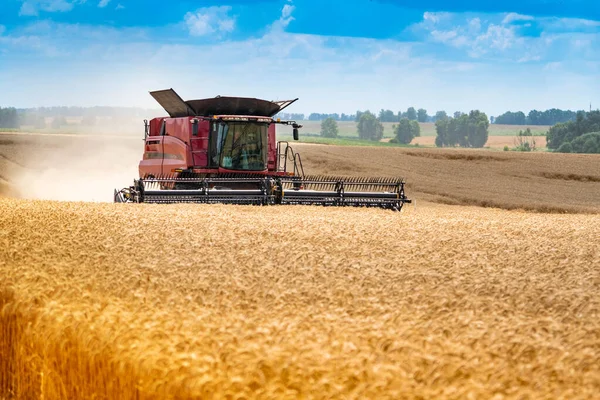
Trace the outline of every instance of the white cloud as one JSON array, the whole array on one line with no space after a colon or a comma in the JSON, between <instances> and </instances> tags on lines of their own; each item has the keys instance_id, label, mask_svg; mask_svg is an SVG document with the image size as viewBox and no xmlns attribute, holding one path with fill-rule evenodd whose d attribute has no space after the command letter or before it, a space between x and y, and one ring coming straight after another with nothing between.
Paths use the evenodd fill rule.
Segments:
<instances>
[{"instance_id":1,"label":"white cloud","mask_svg":"<svg viewBox=\"0 0 600 400\"><path fill-rule=\"evenodd\" d=\"M290 17L295 8L295 6L289 4L285 4L282 10L282 14L281 16L282 18L286 18Z\"/></svg>"},{"instance_id":2,"label":"white cloud","mask_svg":"<svg viewBox=\"0 0 600 400\"><path fill-rule=\"evenodd\" d=\"M126 8L121 4L119 3L115 8L115 10L120 10Z\"/></svg>"},{"instance_id":3,"label":"white cloud","mask_svg":"<svg viewBox=\"0 0 600 400\"><path fill-rule=\"evenodd\" d=\"M271 25L270 29L273 31L280 31L285 30L290 23L295 19L292 14L295 9L294 5L289 4L285 4L282 9L280 18ZM288 0L290 4L292 2Z\"/></svg>"},{"instance_id":4,"label":"white cloud","mask_svg":"<svg viewBox=\"0 0 600 400\"><path fill-rule=\"evenodd\" d=\"M450 43L454 41L458 36L458 35L457 31L453 30L448 31L444 31L433 30L431 33L432 37L437 41L444 43Z\"/></svg>"},{"instance_id":5,"label":"white cloud","mask_svg":"<svg viewBox=\"0 0 600 400\"><path fill-rule=\"evenodd\" d=\"M561 62L549 62L551 63L547 63L543 68L544 71L552 72L556 72L563 68L563 63Z\"/></svg>"},{"instance_id":6,"label":"white cloud","mask_svg":"<svg viewBox=\"0 0 600 400\"><path fill-rule=\"evenodd\" d=\"M481 30L481 19L477 17L472 19L468 22L469 28L469 30L477 32Z\"/></svg>"},{"instance_id":7,"label":"white cloud","mask_svg":"<svg viewBox=\"0 0 600 400\"><path fill-rule=\"evenodd\" d=\"M111 0L100 0L99 4L98 2L98 6L99 8L103 8L105 7L109 4Z\"/></svg>"},{"instance_id":8,"label":"white cloud","mask_svg":"<svg viewBox=\"0 0 600 400\"><path fill-rule=\"evenodd\" d=\"M600 32L600 21L572 18L560 18L553 17L549 18L545 18L540 21L540 24L545 30L555 32Z\"/></svg>"},{"instance_id":9,"label":"white cloud","mask_svg":"<svg viewBox=\"0 0 600 400\"><path fill-rule=\"evenodd\" d=\"M512 12L506 15L502 22L504 24L509 24L516 21L531 21L535 19L533 16L524 15Z\"/></svg>"},{"instance_id":10,"label":"white cloud","mask_svg":"<svg viewBox=\"0 0 600 400\"><path fill-rule=\"evenodd\" d=\"M526 55L524 56L518 60L519 63L532 62L536 62L541 60L541 57L538 55Z\"/></svg>"},{"instance_id":11,"label":"white cloud","mask_svg":"<svg viewBox=\"0 0 600 400\"><path fill-rule=\"evenodd\" d=\"M281 16L278 21L274 24L273 23L273 28L281 29L285 29L290 23L290 22L294 20L294 18L292 14L295 9L295 5L285 4L283 8L282 9Z\"/></svg>"},{"instance_id":12,"label":"white cloud","mask_svg":"<svg viewBox=\"0 0 600 400\"><path fill-rule=\"evenodd\" d=\"M1 37L6 30L6 27L4 25L0 25L0 35Z\"/></svg>"},{"instance_id":13,"label":"white cloud","mask_svg":"<svg viewBox=\"0 0 600 400\"><path fill-rule=\"evenodd\" d=\"M453 26L450 28L440 27L440 29L433 28L430 32L430 36L434 41L450 45L459 48L466 48L471 56L475 57L479 57L491 51L504 51L513 47L518 40L513 29L498 25L490 24L483 30L480 18L473 18L466 21L463 26Z\"/></svg>"},{"instance_id":14,"label":"white cloud","mask_svg":"<svg viewBox=\"0 0 600 400\"><path fill-rule=\"evenodd\" d=\"M22 0L22 5L19 12L19 15L24 16L37 16L40 10L47 12L66 12L71 10L75 4L82 3L86 0Z\"/></svg>"},{"instance_id":15,"label":"white cloud","mask_svg":"<svg viewBox=\"0 0 600 400\"><path fill-rule=\"evenodd\" d=\"M204 36L214 34L225 33L232 32L235 28L235 17L228 15L232 8L229 6L213 6L199 9L194 12L189 12L183 17L191 36Z\"/></svg>"},{"instance_id":16,"label":"white cloud","mask_svg":"<svg viewBox=\"0 0 600 400\"><path fill-rule=\"evenodd\" d=\"M36 5L32 2L27 2L27 1L22 4L19 13L20 16L36 16L38 15L38 11Z\"/></svg>"},{"instance_id":17,"label":"white cloud","mask_svg":"<svg viewBox=\"0 0 600 400\"><path fill-rule=\"evenodd\" d=\"M558 51L555 43L556 39L543 32L538 37L532 36L523 36L522 31L525 24L532 24L541 26L548 19L540 18L534 20L529 16L513 13L507 14L489 14L477 16L471 13L446 13L442 16L425 14L422 21L408 29L423 37L428 42L440 43L463 50L470 58L501 60L509 62L520 62L542 60L545 56L560 57L562 52ZM523 24L514 24L509 22L530 21Z\"/></svg>"},{"instance_id":18,"label":"white cloud","mask_svg":"<svg viewBox=\"0 0 600 400\"><path fill-rule=\"evenodd\" d=\"M74 24L56 23L48 20L34 22L24 26L12 29L9 34L4 36L0 35L0 47L15 54L23 55L38 54L51 58L66 56L77 58L99 44L105 47L116 46L120 43L128 41L136 43L148 41L148 33L145 29L135 28L117 28L106 26L94 26L82 24Z\"/></svg>"},{"instance_id":19,"label":"white cloud","mask_svg":"<svg viewBox=\"0 0 600 400\"><path fill-rule=\"evenodd\" d=\"M487 29L487 31L477 36L473 45L473 47L478 49L482 54L490 50L498 50L503 51L511 48L519 41L513 29L508 28L498 25L490 24Z\"/></svg>"},{"instance_id":20,"label":"white cloud","mask_svg":"<svg viewBox=\"0 0 600 400\"><path fill-rule=\"evenodd\" d=\"M290 108L291 112L353 112L357 109L405 109L410 106L424 107L432 113L443 108L449 112L479 108L493 116L506 111L506 104L522 109L575 108L582 98L599 103L597 84L600 79L599 66L587 67L585 63L570 62L582 71L572 87L560 86L571 66L567 65L557 71L544 70L540 64L573 60L582 53L553 52L556 59L548 60L545 53L574 38L560 35L524 39L518 35L518 27L501 24L506 15L475 15L431 14L420 27L427 39L418 42L310 35L287 32L285 21L292 17L294 10L279 7L280 13L264 35L243 40L214 40L191 44L180 44L181 26L137 30L42 21L20 28L12 28L0 37L0 52L4 51L0 73L0 92L16 93L9 100L15 106L50 105L113 105L157 107L146 92L172 86L185 98L211 97L220 94L277 99L301 97L301 101ZM236 28L229 7L221 17L209 19L199 31L214 35ZM586 46L589 40L599 36L577 36L581 46ZM435 42L435 51L443 43L455 51L449 52L431 51ZM528 97L514 90L516 86L528 88ZM198 19L208 13L205 9L190 14ZM203 54L206 63L195 63L197 54ZM590 55L588 61L597 60L599 52ZM209 80L196 80L197 76L211 76ZM468 54L478 57L476 61L468 60ZM255 71L249 80L247 71ZM397 96L401 92L412 96Z\"/></svg>"},{"instance_id":21,"label":"white cloud","mask_svg":"<svg viewBox=\"0 0 600 400\"><path fill-rule=\"evenodd\" d=\"M448 18L451 14L447 12L425 12L423 16L423 20L431 22L434 23L438 23L443 20Z\"/></svg>"}]
</instances>

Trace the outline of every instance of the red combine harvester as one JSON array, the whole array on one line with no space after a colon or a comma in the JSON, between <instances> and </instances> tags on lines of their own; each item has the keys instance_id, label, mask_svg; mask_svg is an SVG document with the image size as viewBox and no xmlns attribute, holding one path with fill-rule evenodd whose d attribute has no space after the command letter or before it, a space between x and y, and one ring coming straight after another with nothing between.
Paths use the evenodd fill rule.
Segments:
<instances>
[{"instance_id":1,"label":"red combine harvester","mask_svg":"<svg viewBox=\"0 0 600 400\"><path fill-rule=\"evenodd\" d=\"M220 203L265 205L282 204L318 204L328 206L360 206L385 208L399 211L405 203L410 203L404 192L404 181L400 178L371 178L316 176L305 176L300 155L294 152L288 142L276 140L276 124L291 125L294 140L298 140L298 129L302 127L294 121L284 121L272 117L297 100L275 101L236 97L222 97L185 101L172 89L149 92L170 116L145 121L145 145L143 157L139 165L140 179L134 180L134 185L114 193L114 202L157 203Z\"/></svg>"}]
</instances>

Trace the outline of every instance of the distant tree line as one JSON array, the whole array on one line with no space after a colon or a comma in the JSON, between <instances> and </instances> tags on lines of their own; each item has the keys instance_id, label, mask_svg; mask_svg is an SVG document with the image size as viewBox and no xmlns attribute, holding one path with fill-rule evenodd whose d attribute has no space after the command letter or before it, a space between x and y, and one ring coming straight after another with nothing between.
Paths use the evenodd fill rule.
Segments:
<instances>
[{"instance_id":1,"label":"distant tree line","mask_svg":"<svg viewBox=\"0 0 600 400\"><path fill-rule=\"evenodd\" d=\"M576 114L575 120L556 124L547 132L547 147L561 152L571 153L569 152L580 153L600 153L600 110L587 112L581 111Z\"/></svg>"},{"instance_id":2,"label":"distant tree line","mask_svg":"<svg viewBox=\"0 0 600 400\"><path fill-rule=\"evenodd\" d=\"M417 110L413 107L409 107L406 111L402 111L394 112L389 109L381 109L378 114L378 119L382 122L400 122L402 119L406 119L410 121L416 121L424 123L427 122L435 122L438 114L443 113L445 116L445 112L440 112L436 113L436 116L429 116L427 110L421 108ZM361 111L357 111L355 115L355 121L359 122L361 115L365 112Z\"/></svg>"},{"instance_id":3,"label":"distant tree line","mask_svg":"<svg viewBox=\"0 0 600 400\"><path fill-rule=\"evenodd\" d=\"M574 121L578 112L567 110L562 110L554 108L544 111L532 110L527 114L521 111L513 112L509 111L497 117L490 117L490 122L494 124L519 125L553 125L563 122ZM381 109L375 116L381 122L392 122L396 123L405 118L411 121L426 122L435 122L441 119L445 119L448 115L445 111L438 111L433 115L429 115L426 109L410 107L405 111L401 111L395 112L389 109ZM368 111L363 111L359 110L354 114L343 114L311 113L306 119L313 121L322 121L328 118L331 118L336 121L352 121L359 122L362 114ZM283 114L277 115L284 119L305 120L306 114ZM463 113L458 111L452 114L457 119Z\"/></svg>"},{"instance_id":4,"label":"distant tree line","mask_svg":"<svg viewBox=\"0 0 600 400\"><path fill-rule=\"evenodd\" d=\"M330 114L311 113L308 118L309 121L321 121L330 118L336 121L351 121L355 120L355 115L341 114L336 113Z\"/></svg>"},{"instance_id":5,"label":"distant tree line","mask_svg":"<svg viewBox=\"0 0 600 400\"><path fill-rule=\"evenodd\" d=\"M145 117L149 115L154 115L158 116L166 113L161 109L148 109L133 107L113 107L105 106L83 107L71 107L64 106L60 107L46 107L19 109L17 111L20 116L30 114L37 116L48 117L56 117L60 116L65 117L83 117L87 116L102 117Z\"/></svg>"},{"instance_id":6,"label":"distant tree line","mask_svg":"<svg viewBox=\"0 0 600 400\"><path fill-rule=\"evenodd\" d=\"M336 121L353 121L358 123L362 115L367 112L375 116L381 122L399 122L405 118L411 121L426 122L434 122L438 119L447 116L446 111L438 111L434 116L430 116L424 108L416 109L410 106L405 112L401 111L395 112L388 109L381 109L377 115L368 110L364 111L358 110L355 114L321 113L312 113L307 116L304 114L280 113L274 117L289 120L298 120L323 121L330 118Z\"/></svg>"},{"instance_id":7,"label":"distant tree line","mask_svg":"<svg viewBox=\"0 0 600 400\"><path fill-rule=\"evenodd\" d=\"M436 122L437 120L446 118L448 114L444 111L437 111L435 115L429 115L426 109L421 108L416 110L414 107L410 107L405 111L401 111L395 112L389 109L381 109L376 115L368 110L363 111L359 110L354 114L340 114L336 113L330 114L312 113L308 116L308 120L313 121L321 121L330 118L336 121L349 121L360 122L361 116L366 113L368 113L372 115L381 122L390 122L395 123L399 122L403 119L407 119L410 121L416 121L421 123L430 122ZM282 113L275 116L284 119L294 119L298 120L303 119L296 117L293 118L289 115L299 115L304 117L304 114L290 114ZM457 111L453 115L458 116L463 113Z\"/></svg>"},{"instance_id":8,"label":"distant tree line","mask_svg":"<svg viewBox=\"0 0 600 400\"><path fill-rule=\"evenodd\" d=\"M410 121L427 122L434 122L434 118L429 116L426 109L421 108L417 110L413 107L409 107L405 112L399 111L395 114L392 110L386 109L388 110L381 109L378 116L381 122L400 122L402 119L406 119ZM357 112L357 116L359 116L359 112Z\"/></svg>"},{"instance_id":9,"label":"distant tree line","mask_svg":"<svg viewBox=\"0 0 600 400\"><path fill-rule=\"evenodd\" d=\"M40 117L49 118L60 117L86 117L90 120L105 117L123 117L132 118L164 115L164 111L160 109L147 109L132 107L110 107L106 106L84 107L47 107L16 109L12 108L6 108L2 110L16 110L21 125L35 125L35 121L39 122ZM578 112L567 110L551 109L544 111L532 110L527 115L521 111L515 112L507 112L497 117L490 117L491 122L496 124L519 125L553 125L563 122L574 121ZM447 112L439 111L433 115L429 115L426 109L410 107L405 111L395 112L389 109L381 109L375 117L381 122L391 122L396 123L405 118L411 121L426 122L434 122L447 117ZM362 114L367 111L358 111L354 114L334 113L312 113L308 115L301 113L279 113L274 117L288 120L299 120L322 121L330 117L336 121L354 121L358 123ZM462 113L454 112L454 119Z\"/></svg>"},{"instance_id":10,"label":"distant tree line","mask_svg":"<svg viewBox=\"0 0 600 400\"><path fill-rule=\"evenodd\" d=\"M36 108L16 109L18 120L18 126L31 126L37 129L41 129L46 127L45 118L52 118L51 127L58 128L67 124L66 118L81 118L81 123L88 126L95 125L98 118L128 119L135 118L145 118L164 115L164 110L156 109L147 109L131 107L109 107L98 106L94 107L42 107Z\"/></svg>"},{"instance_id":11,"label":"distant tree line","mask_svg":"<svg viewBox=\"0 0 600 400\"><path fill-rule=\"evenodd\" d=\"M436 145L440 147L447 146L478 147L483 147L487 141L488 135L489 121L486 114L474 109L468 115L456 111L453 118L442 111L436 113L436 130L437 134ZM381 118L385 118L385 113L379 113L379 117L367 110L363 112L358 110L356 120L359 139L364 140L381 141L384 129ZM420 137L420 127L418 119L411 119L407 117L414 117L409 107L405 116L401 113L401 118L397 124L392 125L394 136L389 142L393 143L410 144L415 137ZM321 122L321 136L331 138L337 137L338 133L337 121L331 116ZM413 109L417 115L418 111Z\"/></svg>"},{"instance_id":12,"label":"distant tree line","mask_svg":"<svg viewBox=\"0 0 600 400\"><path fill-rule=\"evenodd\" d=\"M562 123L575 120L577 112L568 110L562 110L553 108L545 111L531 110L527 116L522 111L514 112L509 111L497 117L492 117L492 123L496 124L517 125L554 125L558 123Z\"/></svg>"},{"instance_id":13,"label":"distant tree line","mask_svg":"<svg viewBox=\"0 0 600 400\"><path fill-rule=\"evenodd\" d=\"M274 118L280 118L283 120L291 120L300 121L305 120L305 114L301 113L280 113L276 115L275 114Z\"/></svg>"},{"instance_id":14,"label":"distant tree line","mask_svg":"<svg viewBox=\"0 0 600 400\"><path fill-rule=\"evenodd\" d=\"M361 113L359 120L357 121L357 128L359 139L364 140L380 141L383 137L384 128L380 120L373 114L369 111ZM338 135L338 131L337 120L333 117L328 117L321 122L321 129L320 136L328 138L336 138Z\"/></svg>"},{"instance_id":15,"label":"distant tree line","mask_svg":"<svg viewBox=\"0 0 600 400\"><path fill-rule=\"evenodd\" d=\"M359 139L364 140L380 141L383 137L384 128L380 119L368 110L360 113L360 117L357 123L357 128ZM402 118L397 125L393 125L394 138L389 141L392 143L397 143L408 144L416 137L420 136L420 124L415 120L410 120L407 118ZM334 118L330 117L322 121L321 126L321 136L329 138L335 138L338 134L338 129L337 122Z\"/></svg>"},{"instance_id":16,"label":"distant tree line","mask_svg":"<svg viewBox=\"0 0 600 400\"><path fill-rule=\"evenodd\" d=\"M18 129L22 126L32 127L36 129L41 129L46 128L46 118L52 118L51 128L58 128L67 124L67 118L81 118L81 124L88 126L95 125L98 118L112 118L113 121L123 121L138 118L145 118L164 115L164 111L156 109L146 109L130 107L50 107L28 108L16 108L12 107L4 108L0 107L0 128L9 129Z\"/></svg>"},{"instance_id":17,"label":"distant tree line","mask_svg":"<svg viewBox=\"0 0 600 400\"><path fill-rule=\"evenodd\" d=\"M455 113L453 118L449 117L437 120L435 124L437 135L435 141L436 146L441 147L453 147L455 146L480 148L484 146L488 140L489 130L489 121L486 114L477 110L473 110L469 114Z\"/></svg>"},{"instance_id":18,"label":"distant tree line","mask_svg":"<svg viewBox=\"0 0 600 400\"><path fill-rule=\"evenodd\" d=\"M326 113L312 113L308 115L301 113L280 113L276 115L275 114L274 118L280 118L283 120L294 120L298 121L302 120L317 121L323 121L330 118L336 121L355 121L355 115L333 113L330 114Z\"/></svg>"},{"instance_id":19,"label":"distant tree line","mask_svg":"<svg viewBox=\"0 0 600 400\"><path fill-rule=\"evenodd\" d=\"M19 129L19 119L17 111L15 108L0 108L0 128L11 129Z\"/></svg>"}]
</instances>

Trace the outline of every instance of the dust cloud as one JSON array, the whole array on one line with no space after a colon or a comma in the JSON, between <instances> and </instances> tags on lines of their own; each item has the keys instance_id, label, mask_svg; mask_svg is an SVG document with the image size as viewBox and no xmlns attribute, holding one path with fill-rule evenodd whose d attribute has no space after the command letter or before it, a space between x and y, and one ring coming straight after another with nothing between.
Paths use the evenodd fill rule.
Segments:
<instances>
[{"instance_id":1,"label":"dust cloud","mask_svg":"<svg viewBox=\"0 0 600 400\"><path fill-rule=\"evenodd\" d=\"M16 134L0 134L0 171L4 181L3 195L27 199L106 202L112 202L114 189L130 186L138 175L137 167L143 153L143 134L33 134L20 133Z\"/></svg>"}]
</instances>

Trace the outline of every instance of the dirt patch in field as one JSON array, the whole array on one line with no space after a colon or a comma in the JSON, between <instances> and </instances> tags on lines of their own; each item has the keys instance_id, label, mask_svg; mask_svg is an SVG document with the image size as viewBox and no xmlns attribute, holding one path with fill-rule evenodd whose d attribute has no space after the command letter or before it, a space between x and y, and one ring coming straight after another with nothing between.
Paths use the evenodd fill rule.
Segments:
<instances>
[{"instance_id":1,"label":"dirt patch in field","mask_svg":"<svg viewBox=\"0 0 600 400\"><path fill-rule=\"evenodd\" d=\"M489 136L488 140L485 146L492 148L501 149L505 146L512 148L516 147L515 136ZM435 136L428 136L424 137L420 137L414 138L411 144L416 144L430 146L435 146ZM539 148L546 148L546 136L535 136L536 146Z\"/></svg>"},{"instance_id":2,"label":"dirt patch in field","mask_svg":"<svg viewBox=\"0 0 600 400\"><path fill-rule=\"evenodd\" d=\"M584 175L572 174L554 173L542 172L541 174L544 178L553 179L573 181L586 182L600 182L600 170L598 175Z\"/></svg>"},{"instance_id":3,"label":"dirt patch in field","mask_svg":"<svg viewBox=\"0 0 600 400\"><path fill-rule=\"evenodd\" d=\"M416 157L420 157L437 159L444 160L471 161L508 161L508 158L504 157L496 156L492 154L486 154L482 152L475 153L461 152L434 152L412 151L406 151L405 154L409 156Z\"/></svg>"}]
</instances>

